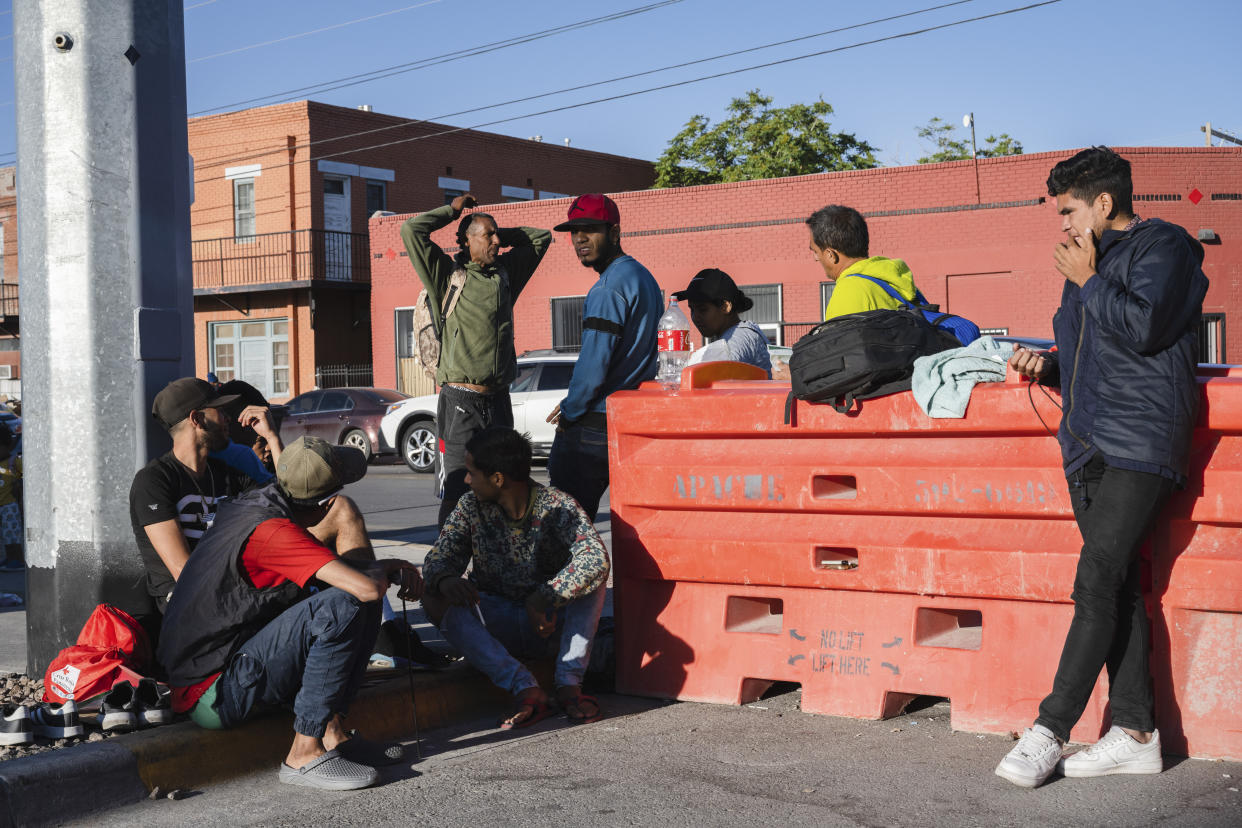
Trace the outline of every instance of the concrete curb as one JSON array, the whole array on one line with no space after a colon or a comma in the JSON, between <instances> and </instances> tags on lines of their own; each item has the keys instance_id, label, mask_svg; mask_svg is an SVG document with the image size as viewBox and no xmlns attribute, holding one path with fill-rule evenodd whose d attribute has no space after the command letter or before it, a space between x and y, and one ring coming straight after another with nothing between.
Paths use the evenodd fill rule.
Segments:
<instances>
[{"instance_id":1,"label":"concrete curb","mask_svg":"<svg viewBox=\"0 0 1242 828\"><path fill-rule=\"evenodd\" d=\"M257 719L236 730L207 731L188 721L144 731L98 743L91 743L0 763L0 826L27 826L57 823L142 800L156 785L163 790L193 789L268 768L275 773L286 753L292 737L292 715L284 712ZM481 711L505 708L510 698L481 675L461 662L440 672L416 672L414 677L420 730L440 727L477 716ZM394 669L370 679L351 707L348 724L374 740L413 737L413 707L407 675Z\"/></svg>"}]
</instances>

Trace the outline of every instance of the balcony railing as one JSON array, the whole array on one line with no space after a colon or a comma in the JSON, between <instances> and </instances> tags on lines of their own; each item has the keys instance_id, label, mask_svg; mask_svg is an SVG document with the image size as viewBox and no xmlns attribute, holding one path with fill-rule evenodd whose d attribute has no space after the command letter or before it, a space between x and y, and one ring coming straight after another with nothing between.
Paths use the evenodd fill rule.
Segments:
<instances>
[{"instance_id":1,"label":"balcony railing","mask_svg":"<svg viewBox=\"0 0 1242 828\"><path fill-rule=\"evenodd\" d=\"M195 289L240 287L298 281L319 280L360 283L370 283L370 255L368 235L313 229L192 241L193 280Z\"/></svg>"},{"instance_id":2,"label":"balcony railing","mask_svg":"<svg viewBox=\"0 0 1242 828\"><path fill-rule=\"evenodd\" d=\"M0 284L0 317L19 317L19 286L16 284Z\"/></svg>"}]
</instances>

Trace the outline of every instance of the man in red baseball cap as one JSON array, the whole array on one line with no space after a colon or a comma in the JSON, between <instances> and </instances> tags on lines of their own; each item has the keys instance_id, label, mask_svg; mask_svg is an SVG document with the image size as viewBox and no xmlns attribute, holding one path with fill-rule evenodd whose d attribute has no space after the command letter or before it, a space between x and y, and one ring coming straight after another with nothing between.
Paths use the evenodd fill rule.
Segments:
<instances>
[{"instance_id":1,"label":"man in red baseball cap","mask_svg":"<svg viewBox=\"0 0 1242 828\"><path fill-rule=\"evenodd\" d=\"M615 391L637 387L641 382L654 378L657 367L657 331L662 309L662 294L650 272L621 249L620 213L615 202L604 194L579 195L568 208L567 220L553 230L568 233L579 262L600 274L585 299L581 349L566 396L547 419L558 425L548 464L551 485L574 496L593 522L608 481L606 398Z\"/></svg>"}]
</instances>

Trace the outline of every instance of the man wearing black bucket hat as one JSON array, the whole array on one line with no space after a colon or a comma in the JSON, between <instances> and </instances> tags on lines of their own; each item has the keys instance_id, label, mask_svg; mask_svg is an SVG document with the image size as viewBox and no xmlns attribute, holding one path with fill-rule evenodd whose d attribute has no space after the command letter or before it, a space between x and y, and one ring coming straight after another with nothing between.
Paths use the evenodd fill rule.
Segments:
<instances>
[{"instance_id":1,"label":"man wearing black bucket hat","mask_svg":"<svg viewBox=\"0 0 1242 828\"><path fill-rule=\"evenodd\" d=\"M235 727L267 707L288 706L293 708L295 738L280 771L281 782L335 791L366 787L378 779L372 764L392 762L401 755L348 735L341 721L363 678L380 625L380 601L391 584L400 584L402 598L419 599L422 579L411 563L394 559L376 561L369 545L340 555L307 530L327 522L344 486L363 478L368 464L359 450L304 436L286 448L277 465L277 481L222 504L216 521L185 566L167 610L157 654L173 690L173 711L186 713L203 728L219 729ZM312 579L322 588L307 595Z\"/></svg>"},{"instance_id":2,"label":"man wearing black bucket hat","mask_svg":"<svg viewBox=\"0 0 1242 828\"><path fill-rule=\"evenodd\" d=\"M694 276L686 289L673 293L674 298L687 301L691 311L691 320L702 335L714 340L693 353L688 364L715 361L733 361L751 364L763 369L771 378L771 361L766 336L755 323L741 320L739 314L753 308L753 301L742 292L728 274L718 269L703 269Z\"/></svg>"}]
</instances>

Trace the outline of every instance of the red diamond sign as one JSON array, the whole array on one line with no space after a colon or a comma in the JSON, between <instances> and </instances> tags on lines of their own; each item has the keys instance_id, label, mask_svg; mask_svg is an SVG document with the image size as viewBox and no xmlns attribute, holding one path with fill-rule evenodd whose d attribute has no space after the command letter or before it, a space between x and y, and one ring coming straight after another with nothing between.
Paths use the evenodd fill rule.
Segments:
<instances>
[{"instance_id":1,"label":"red diamond sign","mask_svg":"<svg viewBox=\"0 0 1242 828\"><path fill-rule=\"evenodd\" d=\"M396 256L396 252L391 247L386 250L384 255L389 261L393 260Z\"/></svg>"},{"instance_id":2,"label":"red diamond sign","mask_svg":"<svg viewBox=\"0 0 1242 828\"><path fill-rule=\"evenodd\" d=\"M1198 188L1194 188L1188 195L1189 200L1196 206L1204 197L1203 193Z\"/></svg>"}]
</instances>

